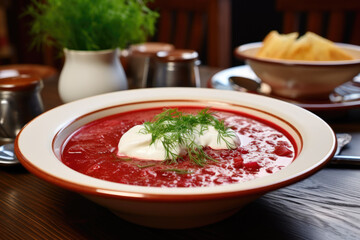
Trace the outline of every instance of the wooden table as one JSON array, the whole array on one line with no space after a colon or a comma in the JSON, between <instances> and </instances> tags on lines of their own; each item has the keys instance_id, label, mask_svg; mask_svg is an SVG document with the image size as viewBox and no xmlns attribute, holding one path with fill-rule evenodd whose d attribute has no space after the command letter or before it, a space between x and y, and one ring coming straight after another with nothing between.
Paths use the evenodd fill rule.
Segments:
<instances>
[{"instance_id":1,"label":"wooden table","mask_svg":"<svg viewBox=\"0 0 360 240\"><path fill-rule=\"evenodd\" d=\"M313 239L318 240L347 239L360 239L360 167L326 167L312 176L295 184L267 194L250 204L228 219L212 225L193 229L181 230L169 230L153 229L136 225L129 223L114 215L106 209L86 199L80 195L50 184L38 178L20 166L13 168L4 167L0 168L0 239L123 239L125 235L135 239L225 239ZM336 132L350 132L353 136L353 140L342 153L360 155L360 109L354 109L337 118L327 120ZM61 104L57 91L57 80L46 81L42 94L46 110ZM218 69L201 68L202 86L206 86L206 82Z\"/></svg>"}]
</instances>

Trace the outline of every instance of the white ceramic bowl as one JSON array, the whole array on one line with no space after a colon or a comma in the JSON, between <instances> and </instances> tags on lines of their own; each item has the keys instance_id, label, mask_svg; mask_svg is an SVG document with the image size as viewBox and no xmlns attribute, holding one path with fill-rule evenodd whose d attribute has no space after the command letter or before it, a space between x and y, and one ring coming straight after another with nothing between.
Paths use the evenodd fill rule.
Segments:
<instances>
[{"instance_id":1,"label":"white ceramic bowl","mask_svg":"<svg viewBox=\"0 0 360 240\"><path fill-rule=\"evenodd\" d=\"M234 50L234 55L238 58L246 61L255 73L262 81L270 86L273 94L286 98L297 99L328 99L330 93L338 86L353 79L356 75L360 73L360 46L337 43L338 46L356 58L354 60L338 61L306 61L260 58L255 55L262 45L261 41L242 45L238 47Z\"/></svg>"},{"instance_id":2,"label":"white ceramic bowl","mask_svg":"<svg viewBox=\"0 0 360 240\"><path fill-rule=\"evenodd\" d=\"M268 192L296 182L314 173L327 163L333 156L336 146L336 138L331 128L321 119L308 111L289 103L259 95L212 89L186 88L152 88L146 89L130 90L106 94L75 101L55 108L39 116L24 127L17 137L15 144L15 152L21 162L29 171L43 179L66 189L77 192L106 207L121 217L131 222L147 226L161 228L185 228L201 226L219 221L233 214L248 203ZM173 188L143 187L116 183L94 178L84 175L69 168L62 163L59 158L62 143L75 130L89 122L102 117L128 110L158 106L176 106L181 105L210 106L242 111L275 123L287 131L294 139L298 148L298 155L292 164L276 173L244 183L239 183L213 187Z\"/></svg>"}]
</instances>

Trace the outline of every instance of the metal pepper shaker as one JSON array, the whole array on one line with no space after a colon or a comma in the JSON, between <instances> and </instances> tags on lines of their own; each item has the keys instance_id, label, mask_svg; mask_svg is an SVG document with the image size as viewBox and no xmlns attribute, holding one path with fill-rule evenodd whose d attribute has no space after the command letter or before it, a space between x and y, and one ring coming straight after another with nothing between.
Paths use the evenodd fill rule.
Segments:
<instances>
[{"instance_id":1,"label":"metal pepper shaker","mask_svg":"<svg viewBox=\"0 0 360 240\"><path fill-rule=\"evenodd\" d=\"M2 78L0 80L0 140L3 142L9 142L13 141L18 133L25 124L44 111L42 100L40 94L40 92L43 87L42 81L40 77L27 75L19 75L14 77Z\"/></svg>"},{"instance_id":2,"label":"metal pepper shaker","mask_svg":"<svg viewBox=\"0 0 360 240\"><path fill-rule=\"evenodd\" d=\"M142 88L149 87L153 80L155 63L153 62L157 52L162 51L168 51L174 49L174 47L172 44L157 42L146 42L144 43L131 45L129 49L128 65L129 79L129 88Z\"/></svg>"},{"instance_id":3,"label":"metal pepper shaker","mask_svg":"<svg viewBox=\"0 0 360 240\"><path fill-rule=\"evenodd\" d=\"M195 50L181 49L176 49L169 51L160 51L156 54L156 58L154 78L152 85L154 87L200 87L200 80L198 66L199 62L198 58L198 54Z\"/></svg>"}]
</instances>

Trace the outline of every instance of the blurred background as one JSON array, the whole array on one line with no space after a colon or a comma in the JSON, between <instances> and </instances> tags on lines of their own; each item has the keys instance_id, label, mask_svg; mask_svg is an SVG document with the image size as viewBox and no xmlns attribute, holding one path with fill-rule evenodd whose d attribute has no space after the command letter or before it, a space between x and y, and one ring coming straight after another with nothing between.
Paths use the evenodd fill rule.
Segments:
<instances>
[{"instance_id":1,"label":"blurred background","mask_svg":"<svg viewBox=\"0 0 360 240\"><path fill-rule=\"evenodd\" d=\"M341 23L341 30L329 36L331 40L351 43L360 45L359 33L360 27L359 0L306 0L302 1L286 0L189 0L176 1L172 0L166 1L155 0L153 7L160 12L159 24L162 17L167 15L161 11L169 10L174 11L179 4L183 11L190 11L193 6L201 6L195 12L201 8L204 29L192 30L204 33L195 50L199 51L201 63L217 67L229 67L238 65L243 63L233 57L234 48L245 43L261 41L270 30L277 30L281 33L291 31L285 25L295 25L289 19L284 23L286 7L291 5L293 13L298 6L302 12L306 10L306 6L318 7L311 19L319 19L320 10L326 10L325 16L321 20L324 25L331 25L334 29ZM58 50L47 47L39 49L30 48L31 37L29 33L29 17L20 17L25 9L31 2L31 0L0 0L0 65L21 63L42 64L48 65L58 68L62 67L62 60L59 56ZM301 13L297 18L297 29L301 34L308 30L310 21L305 13ZM191 12L189 21L182 17L172 17L171 22L183 19L183 23L174 24L173 31L187 31L180 28L185 25L191 25L195 20L195 14ZM326 28L314 23L311 29L326 37L328 33ZM160 25L151 41L161 41ZM196 48L176 43L176 48ZM337 13L334 17L330 13L330 7L334 7ZM182 34L192 38L191 32ZM169 42L176 41L172 38L168 38ZM353 29L357 29L355 34Z\"/></svg>"}]
</instances>

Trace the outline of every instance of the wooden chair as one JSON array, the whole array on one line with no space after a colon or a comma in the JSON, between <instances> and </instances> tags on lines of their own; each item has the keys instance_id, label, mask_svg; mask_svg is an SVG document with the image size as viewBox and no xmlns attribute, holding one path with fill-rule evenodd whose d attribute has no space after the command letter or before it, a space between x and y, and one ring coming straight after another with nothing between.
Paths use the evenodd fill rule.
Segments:
<instances>
[{"instance_id":1,"label":"wooden chair","mask_svg":"<svg viewBox=\"0 0 360 240\"><path fill-rule=\"evenodd\" d=\"M16 61L16 56L13 47L10 42L9 35L7 20L7 14L6 10L8 3L0 1L0 64L4 64L13 63Z\"/></svg>"},{"instance_id":2,"label":"wooden chair","mask_svg":"<svg viewBox=\"0 0 360 240\"><path fill-rule=\"evenodd\" d=\"M301 32L301 28L305 31L311 31L329 39L335 42L345 42L360 45L360 0L280 0L276 0L277 10L283 13L283 32L286 33L297 31Z\"/></svg>"},{"instance_id":3,"label":"wooden chair","mask_svg":"<svg viewBox=\"0 0 360 240\"><path fill-rule=\"evenodd\" d=\"M149 6L153 9L158 11L160 15L158 20L157 31L153 40L160 42L172 43L177 48L197 50L204 64L217 67L229 67L231 60L231 0L156 0Z\"/></svg>"}]
</instances>

